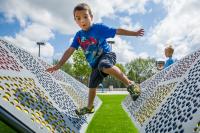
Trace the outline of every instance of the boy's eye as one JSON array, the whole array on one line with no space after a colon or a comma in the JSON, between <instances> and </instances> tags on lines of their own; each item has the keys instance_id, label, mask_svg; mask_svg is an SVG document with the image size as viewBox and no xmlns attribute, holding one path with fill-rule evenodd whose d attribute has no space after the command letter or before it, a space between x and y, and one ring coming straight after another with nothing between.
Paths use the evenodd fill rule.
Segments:
<instances>
[{"instance_id":1,"label":"boy's eye","mask_svg":"<svg viewBox=\"0 0 200 133\"><path fill-rule=\"evenodd\" d=\"M79 21L81 19L79 18L75 18Z\"/></svg>"},{"instance_id":2,"label":"boy's eye","mask_svg":"<svg viewBox=\"0 0 200 133\"><path fill-rule=\"evenodd\" d=\"M85 16L83 17L86 19L89 17Z\"/></svg>"}]
</instances>

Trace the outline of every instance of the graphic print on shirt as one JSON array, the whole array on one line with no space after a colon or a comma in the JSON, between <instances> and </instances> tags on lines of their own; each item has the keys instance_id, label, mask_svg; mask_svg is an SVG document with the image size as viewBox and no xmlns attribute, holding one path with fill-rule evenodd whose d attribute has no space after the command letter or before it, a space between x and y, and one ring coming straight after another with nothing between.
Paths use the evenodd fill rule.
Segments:
<instances>
[{"instance_id":1,"label":"graphic print on shirt","mask_svg":"<svg viewBox=\"0 0 200 133\"><path fill-rule=\"evenodd\" d=\"M98 42L95 38L91 37L87 38L84 36L80 36L82 37L78 37L78 41L80 45L83 50L87 60L92 67L95 65L96 61L101 54L102 54L103 50L103 49L99 47L99 43Z\"/></svg>"}]
</instances>

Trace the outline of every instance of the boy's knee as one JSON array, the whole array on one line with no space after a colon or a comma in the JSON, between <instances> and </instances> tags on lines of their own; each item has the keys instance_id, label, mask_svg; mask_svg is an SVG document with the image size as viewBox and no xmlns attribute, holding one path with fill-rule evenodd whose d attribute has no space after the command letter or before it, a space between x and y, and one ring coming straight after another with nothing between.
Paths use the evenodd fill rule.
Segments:
<instances>
[{"instance_id":1,"label":"boy's knee","mask_svg":"<svg viewBox=\"0 0 200 133\"><path fill-rule=\"evenodd\" d=\"M102 68L102 72L107 73L112 70L113 70L113 67L107 68L103 67L105 68Z\"/></svg>"}]
</instances>

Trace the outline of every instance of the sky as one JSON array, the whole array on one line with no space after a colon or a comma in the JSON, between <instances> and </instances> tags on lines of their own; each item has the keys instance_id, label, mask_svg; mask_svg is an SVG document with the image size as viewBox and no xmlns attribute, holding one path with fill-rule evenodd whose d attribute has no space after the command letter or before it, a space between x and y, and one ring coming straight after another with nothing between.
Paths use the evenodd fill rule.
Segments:
<instances>
[{"instance_id":1,"label":"sky","mask_svg":"<svg viewBox=\"0 0 200 133\"><path fill-rule=\"evenodd\" d=\"M116 42L112 45L112 49L117 55L117 62L123 64L127 63L136 58L156 58L156 60L166 60L164 53L164 48L169 45L172 45L175 49L173 58L180 59L200 48L199 42L200 42L200 0L108 0L49 0L45 1L39 0L0 0L0 37L7 40L16 45L30 52L35 56L38 56L38 47L35 42L45 42L46 45L41 46L41 58L51 63L53 59L60 59L67 48L70 46L75 33L80 29L76 24L73 17L73 8L79 3L85 2L85 3L89 4L92 10L94 18L93 23L102 23L113 28L123 28L129 30L137 31L142 27L145 31L145 35L142 37L130 37L116 35L115 38L108 39Z\"/></svg>"}]
</instances>

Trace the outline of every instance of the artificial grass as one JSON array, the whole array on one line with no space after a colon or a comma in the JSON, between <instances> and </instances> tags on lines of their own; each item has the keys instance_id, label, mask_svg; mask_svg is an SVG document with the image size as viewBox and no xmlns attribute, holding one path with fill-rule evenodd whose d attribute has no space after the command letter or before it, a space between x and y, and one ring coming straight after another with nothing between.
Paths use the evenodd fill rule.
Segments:
<instances>
[{"instance_id":1,"label":"artificial grass","mask_svg":"<svg viewBox=\"0 0 200 133\"><path fill-rule=\"evenodd\" d=\"M100 99L101 99L103 103L99 110L96 112L91 122L88 127L87 131L85 132L90 133L138 133L138 131L131 121L131 120L128 116L128 115L123 109L121 105L121 103L127 95L98 95Z\"/></svg>"},{"instance_id":2,"label":"artificial grass","mask_svg":"<svg viewBox=\"0 0 200 133\"><path fill-rule=\"evenodd\" d=\"M0 120L0 133L18 133L15 131L10 127Z\"/></svg>"}]
</instances>

